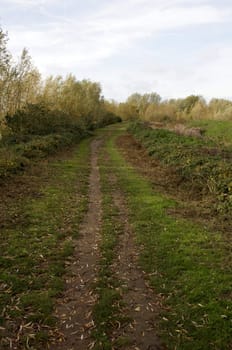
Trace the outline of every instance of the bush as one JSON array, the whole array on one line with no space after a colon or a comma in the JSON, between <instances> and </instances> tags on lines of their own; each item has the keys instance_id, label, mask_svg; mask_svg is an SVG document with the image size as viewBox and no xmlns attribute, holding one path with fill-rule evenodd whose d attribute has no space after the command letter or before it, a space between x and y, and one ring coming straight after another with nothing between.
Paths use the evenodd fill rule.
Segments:
<instances>
[{"instance_id":1,"label":"bush","mask_svg":"<svg viewBox=\"0 0 232 350\"><path fill-rule=\"evenodd\" d=\"M22 110L18 110L13 116L7 115L6 118L6 122L12 133L16 138L16 142L24 139L26 135L46 135L54 133L63 133L67 131L74 133L80 134L84 131L79 121L74 119L68 114L61 111L56 110L52 110L43 103L37 104L27 104Z\"/></svg>"},{"instance_id":2,"label":"bush","mask_svg":"<svg viewBox=\"0 0 232 350\"><path fill-rule=\"evenodd\" d=\"M12 150L7 148L2 147L1 149L0 147L0 179L2 179L12 174L14 174L24 169L24 168L29 162L25 157L19 156Z\"/></svg>"},{"instance_id":3,"label":"bush","mask_svg":"<svg viewBox=\"0 0 232 350\"><path fill-rule=\"evenodd\" d=\"M54 153L58 150L66 146L66 147L71 145L74 141L73 135L67 134L62 135L54 134L50 134L52 135L40 136L34 137L32 140L26 143L22 143L17 146L16 149L21 155L22 156L30 159L35 158L42 158L50 154Z\"/></svg>"},{"instance_id":4,"label":"bush","mask_svg":"<svg viewBox=\"0 0 232 350\"><path fill-rule=\"evenodd\" d=\"M106 126L111 124L115 124L121 122L122 122L122 118L119 116L111 112L107 112L103 113L103 118L96 123L94 127L96 128Z\"/></svg>"}]
</instances>

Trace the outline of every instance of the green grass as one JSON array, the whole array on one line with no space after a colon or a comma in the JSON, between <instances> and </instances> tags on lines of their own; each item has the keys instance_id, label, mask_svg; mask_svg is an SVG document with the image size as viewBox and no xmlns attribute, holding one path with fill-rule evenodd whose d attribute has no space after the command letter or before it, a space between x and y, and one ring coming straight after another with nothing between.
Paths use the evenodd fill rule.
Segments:
<instances>
[{"instance_id":1,"label":"green grass","mask_svg":"<svg viewBox=\"0 0 232 350\"><path fill-rule=\"evenodd\" d=\"M112 268L112 264L115 263L117 245L119 241L123 228L120 219L119 209L114 204L112 192L116 190L109 178L111 175L107 166L106 168L103 153L99 161L100 165L102 200L102 224L101 233L102 239L100 247L101 257L99 271L98 281L95 288L98 295L98 301L94 308L93 316L96 327L92 335L95 341L95 350L111 350L115 344L112 340L111 334L114 328L117 327L117 322L124 323L128 321L126 317L122 315L121 309L122 305L120 290L120 282L117 277L116 277Z\"/></svg>"},{"instance_id":2,"label":"green grass","mask_svg":"<svg viewBox=\"0 0 232 350\"><path fill-rule=\"evenodd\" d=\"M215 349L220 350L231 349L232 329L232 304L231 299L232 277L230 266L231 262L227 255L229 251L225 245L220 234L210 232L198 225L186 220L173 218L167 214L167 210L176 206L175 202L160 194L153 191L151 184L140 176L130 167L126 164L120 153L116 149L112 137L108 142L108 151L114 163L113 171L118 175L122 187L126 195L130 212L130 219L135 231L138 244L143 246L140 262L142 267L150 276L150 282L156 292L164 296L164 308L160 316L159 329L160 335L166 343L169 349L186 350L192 350Z\"/></svg>"},{"instance_id":3,"label":"green grass","mask_svg":"<svg viewBox=\"0 0 232 350\"><path fill-rule=\"evenodd\" d=\"M65 160L55 161L49 164L49 176L40 185L40 197L25 197L18 205L22 206L23 217L19 225L1 230L0 245L1 249L0 266L0 284L1 288L0 303L1 326L5 329L5 336L2 340L1 348L9 349L9 339L12 339L13 343L19 349L35 347L49 339L49 327L53 327L56 321L52 315L54 300L62 291L64 286L62 276L65 271L65 262L74 250L72 240L78 236L78 227L87 208L87 194L89 170L89 139L76 146L76 151ZM15 207L16 215L20 212L16 202ZM22 331L17 336L20 326ZM25 323L29 326L24 328Z\"/></svg>"},{"instance_id":4,"label":"green grass","mask_svg":"<svg viewBox=\"0 0 232 350\"><path fill-rule=\"evenodd\" d=\"M205 136L214 140L220 144L232 145L232 121L214 120L196 120L188 123L189 126L194 127L200 127L204 129L205 131Z\"/></svg>"}]
</instances>

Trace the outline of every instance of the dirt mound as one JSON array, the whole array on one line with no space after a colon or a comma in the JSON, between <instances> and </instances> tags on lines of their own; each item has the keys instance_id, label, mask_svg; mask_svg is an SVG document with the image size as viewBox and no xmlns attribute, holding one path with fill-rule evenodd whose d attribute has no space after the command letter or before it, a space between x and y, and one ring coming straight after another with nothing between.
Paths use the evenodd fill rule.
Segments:
<instances>
[{"instance_id":1,"label":"dirt mound","mask_svg":"<svg viewBox=\"0 0 232 350\"><path fill-rule=\"evenodd\" d=\"M205 131L205 130L199 127L191 127L193 128L188 127L183 124L179 123L174 126L166 125L160 122L153 122L155 123L150 123L149 126L153 129L166 129L170 131L174 132L178 134L193 137L201 137L204 135Z\"/></svg>"}]
</instances>

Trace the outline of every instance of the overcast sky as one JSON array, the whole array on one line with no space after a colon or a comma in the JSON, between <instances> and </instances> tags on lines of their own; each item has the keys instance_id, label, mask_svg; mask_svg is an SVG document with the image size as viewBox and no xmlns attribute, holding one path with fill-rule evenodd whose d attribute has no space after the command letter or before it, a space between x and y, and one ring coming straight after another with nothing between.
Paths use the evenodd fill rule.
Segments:
<instances>
[{"instance_id":1,"label":"overcast sky","mask_svg":"<svg viewBox=\"0 0 232 350\"><path fill-rule=\"evenodd\" d=\"M73 73L79 81L84 78L100 82L102 86L104 97L120 101L125 99L133 92L145 93L155 91L165 98L174 97L184 97L190 94L200 94L207 98L216 97L232 98L232 0L226 0L0 0L0 24L3 30L9 32L9 47L14 56L18 57L23 47L28 48L34 63L43 76Z\"/></svg>"}]
</instances>

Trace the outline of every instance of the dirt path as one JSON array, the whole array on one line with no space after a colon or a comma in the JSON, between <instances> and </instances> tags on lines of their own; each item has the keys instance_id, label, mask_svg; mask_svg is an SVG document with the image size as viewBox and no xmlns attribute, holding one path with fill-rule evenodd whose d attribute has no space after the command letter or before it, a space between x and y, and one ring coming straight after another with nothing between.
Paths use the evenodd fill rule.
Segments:
<instances>
[{"instance_id":1,"label":"dirt path","mask_svg":"<svg viewBox=\"0 0 232 350\"><path fill-rule=\"evenodd\" d=\"M102 212L101 202L102 198L100 186L100 175L98 167L98 157L99 149L104 141L97 139L91 143L91 169L89 193L89 208L84 221L81 226L80 231L80 237L75 243L75 252L73 260L67 268L70 274L66 281L66 290L64 296L60 299L56 311L56 315L60 320L59 331L61 335L59 342L51 345L50 349L55 350L84 350L91 349L94 344L91 338L91 332L95 326L92 316L93 307L96 303L97 299L97 295L93 292L93 284L96 280L98 275L98 264L100 256L98 248L100 240L100 235ZM159 350L164 349L156 335L156 327L158 314L160 307L160 298L156 297L154 291L149 288L145 275L142 270L138 267L138 258L139 252L136 244L133 231L129 222L129 215L124 196L118 185L116 176L112 175L110 160L107 154L104 161L109 170L109 178L112 183L112 187L113 205L118 208L120 215L120 220L123 227L123 231L117 249L118 254L112 267L113 272L122 285L122 299L125 305L122 311L132 321L126 326L115 330L112 335L112 339L127 339L126 344L120 345L120 349L141 350Z\"/></svg>"},{"instance_id":2,"label":"dirt path","mask_svg":"<svg viewBox=\"0 0 232 350\"><path fill-rule=\"evenodd\" d=\"M60 320L60 330L61 336L60 343L53 344L50 348L56 350L87 350L91 343L90 333L94 324L92 318L92 308L96 301L96 296L92 290L92 283L96 280L98 261L98 249L99 233L101 225L101 202L100 179L99 169L97 165L99 148L103 141L96 139L91 143L91 168L89 192L89 208L84 221L81 226L79 239L75 243L75 251L73 260L68 269L70 275L66 281L66 290L64 296L59 300L59 304L56 310L56 315Z\"/></svg>"}]
</instances>

